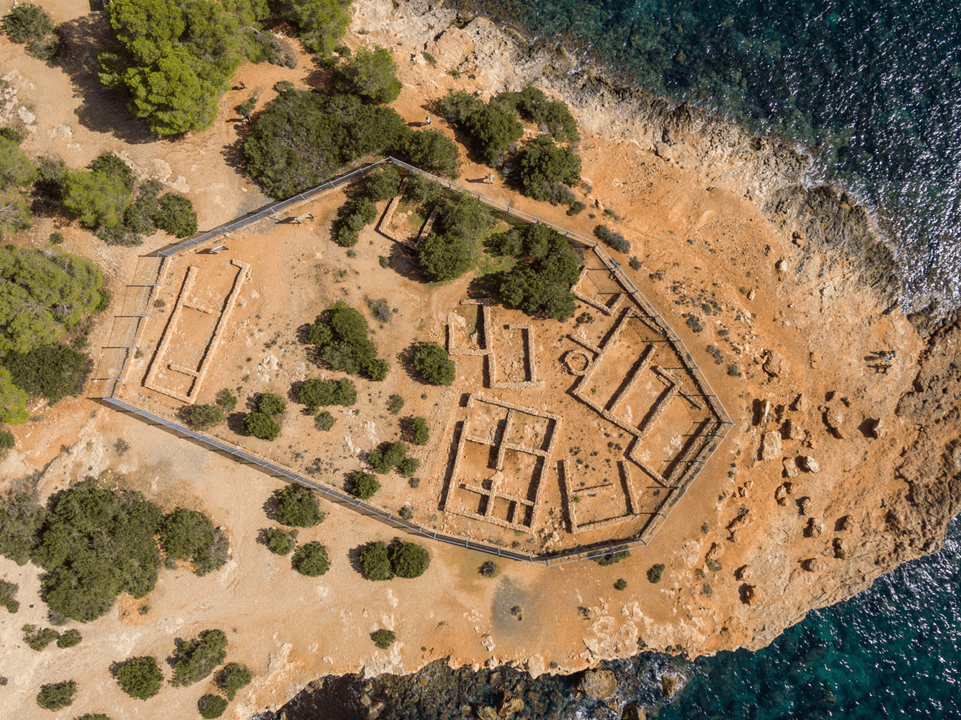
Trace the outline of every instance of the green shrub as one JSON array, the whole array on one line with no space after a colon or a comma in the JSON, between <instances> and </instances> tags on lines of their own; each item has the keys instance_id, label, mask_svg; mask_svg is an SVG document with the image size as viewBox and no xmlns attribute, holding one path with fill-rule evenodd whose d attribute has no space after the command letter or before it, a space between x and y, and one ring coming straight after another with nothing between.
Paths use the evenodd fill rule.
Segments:
<instances>
[{"instance_id":1,"label":"green shrub","mask_svg":"<svg viewBox=\"0 0 961 720\"><path fill-rule=\"evenodd\" d=\"M78 645L82 640L82 635L80 631L76 629L70 629L60 635L57 641L58 648L69 648Z\"/></svg>"},{"instance_id":2,"label":"green shrub","mask_svg":"<svg viewBox=\"0 0 961 720\"><path fill-rule=\"evenodd\" d=\"M261 412L252 412L246 414L243 418L242 422L245 432L250 436L265 440L272 441L277 438L280 432L280 426L271 416Z\"/></svg>"},{"instance_id":3,"label":"green shrub","mask_svg":"<svg viewBox=\"0 0 961 720\"><path fill-rule=\"evenodd\" d=\"M383 380L388 370L386 361L377 357L377 349L368 337L367 322L359 312L341 302L337 302L323 313L312 325L309 332L309 340L318 347L321 361L329 368L355 375L361 375L373 380Z\"/></svg>"},{"instance_id":4,"label":"green shrub","mask_svg":"<svg viewBox=\"0 0 961 720\"><path fill-rule=\"evenodd\" d=\"M349 379L329 380L310 379L303 382L299 391L299 399L301 403L305 404L310 415L316 413L319 407L326 406L350 406L356 402L357 394L354 384Z\"/></svg>"},{"instance_id":5,"label":"green shrub","mask_svg":"<svg viewBox=\"0 0 961 720\"><path fill-rule=\"evenodd\" d=\"M110 152L99 155L91 164L89 170L68 171L63 183L62 196L63 207L76 216L83 226L92 229L101 226L108 228L120 225L126 210L132 200L132 194L135 182L132 172L123 160Z\"/></svg>"},{"instance_id":6,"label":"green shrub","mask_svg":"<svg viewBox=\"0 0 961 720\"><path fill-rule=\"evenodd\" d=\"M9 353L3 362L11 374L14 383L30 395L43 397L52 405L67 396L75 396L80 393L90 369L91 363L85 355L66 345L58 344L40 345L27 353Z\"/></svg>"},{"instance_id":7,"label":"green shrub","mask_svg":"<svg viewBox=\"0 0 961 720\"><path fill-rule=\"evenodd\" d=\"M164 678L160 668L155 658L151 656L144 656L129 659L117 664L114 670L114 677L124 692L130 696L137 699L146 700L158 694Z\"/></svg>"},{"instance_id":8,"label":"green shrub","mask_svg":"<svg viewBox=\"0 0 961 720\"><path fill-rule=\"evenodd\" d=\"M360 196L349 199L338 209L338 215L333 227L335 241L342 247L351 247L356 244L361 230L375 219L377 215L377 209L373 202L367 197Z\"/></svg>"},{"instance_id":9,"label":"green shrub","mask_svg":"<svg viewBox=\"0 0 961 720\"><path fill-rule=\"evenodd\" d=\"M387 649L396 641L396 636L394 632L386 629L379 629L371 634L371 638L379 649Z\"/></svg>"},{"instance_id":10,"label":"green shrub","mask_svg":"<svg viewBox=\"0 0 961 720\"><path fill-rule=\"evenodd\" d=\"M604 225L599 225L594 228L594 235L600 240L618 252L626 253L630 251L631 247L630 242L625 239L620 233L611 230Z\"/></svg>"},{"instance_id":11,"label":"green shrub","mask_svg":"<svg viewBox=\"0 0 961 720\"><path fill-rule=\"evenodd\" d=\"M155 225L178 238L184 238L192 236L197 232L198 226L197 216L190 199L183 195L175 193L168 193L159 198L157 210L153 218Z\"/></svg>"},{"instance_id":12,"label":"green shrub","mask_svg":"<svg viewBox=\"0 0 961 720\"><path fill-rule=\"evenodd\" d=\"M275 83L273 88L278 94L282 94L291 90L295 87L293 83L289 81L283 80Z\"/></svg>"},{"instance_id":13,"label":"green shrub","mask_svg":"<svg viewBox=\"0 0 961 720\"><path fill-rule=\"evenodd\" d=\"M630 268L636 271L641 269L642 265L641 261L636 257L632 257L629 263Z\"/></svg>"},{"instance_id":14,"label":"green shrub","mask_svg":"<svg viewBox=\"0 0 961 720\"><path fill-rule=\"evenodd\" d=\"M323 521L325 515L321 512L317 496L307 488L301 485L291 484L275 492L277 520L286 526L306 528L314 526Z\"/></svg>"},{"instance_id":15,"label":"green shrub","mask_svg":"<svg viewBox=\"0 0 961 720\"><path fill-rule=\"evenodd\" d=\"M173 661L174 676L171 683L174 687L189 685L206 677L225 659L228 641L226 636L221 630L208 630L200 634L197 639L182 642L175 651Z\"/></svg>"},{"instance_id":16,"label":"green shrub","mask_svg":"<svg viewBox=\"0 0 961 720\"><path fill-rule=\"evenodd\" d=\"M356 96L331 96L324 93L291 90L275 98L261 111L243 148L248 170L270 196L282 199L319 184L350 163L370 153L380 153L394 146L409 131L403 118L391 108L365 104Z\"/></svg>"},{"instance_id":17,"label":"green shrub","mask_svg":"<svg viewBox=\"0 0 961 720\"><path fill-rule=\"evenodd\" d=\"M18 189L0 189L0 239L9 236L29 227L32 216L30 203L26 193Z\"/></svg>"},{"instance_id":18,"label":"green shrub","mask_svg":"<svg viewBox=\"0 0 961 720\"><path fill-rule=\"evenodd\" d=\"M426 208L431 208L444 196L445 190L440 184L421 175L416 173L408 176L404 191L404 197L416 203L420 203Z\"/></svg>"},{"instance_id":19,"label":"green shrub","mask_svg":"<svg viewBox=\"0 0 961 720\"><path fill-rule=\"evenodd\" d=\"M456 194L443 202L440 206L431 234L418 243L417 252L418 269L431 281L445 281L455 279L472 268L480 243L493 225L493 217L489 209L475 198L462 194Z\"/></svg>"},{"instance_id":20,"label":"green shrub","mask_svg":"<svg viewBox=\"0 0 961 720\"><path fill-rule=\"evenodd\" d=\"M83 622L89 622L107 613L120 593L125 592L136 598L144 597L156 584L160 555L155 539L164 517L158 508L134 491L101 489L93 479L83 481L60 493L47 513L40 532L40 540L33 552L33 560L46 571L41 580L42 597L53 612Z\"/></svg>"},{"instance_id":21,"label":"green shrub","mask_svg":"<svg viewBox=\"0 0 961 720\"><path fill-rule=\"evenodd\" d=\"M293 24L297 29L301 40L307 50L321 56L329 55L345 31L349 21L349 12L350 2L346 0L290 0L276 6L281 16Z\"/></svg>"},{"instance_id":22,"label":"green shrub","mask_svg":"<svg viewBox=\"0 0 961 720\"><path fill-rule=\"evenodd\" d=\"M493 237L488 242L488 247L496 254L510 254L521 260L511 270L497 274L493 279L501 300L510 307L516 307L531 315L543 315L559 320L565 320L574 314L575 304L571 289L578 279L580 270L580 259L575 251L565 239L549 227L542 225L529 225L523 228L517 228Z\"/></svg>"},{"instance_id":23,"label":"green shrub","mask_svg":"<svg viewBox=\"0 0 961 720\"><path fill-rule=\"evenodd\" d=\"M361 500L368 500L379 490L380 485L375 476L361 471L357 471L352 474L350 480L350 493Z\"/></svg>"},{"instance_id":24,"label":"green shrub","mask_svg":"<svg viewBox=\"0 0 961 720\"><path fill-rule=\"evenodd\" d=\"M523 118L544 127L557 140L561 142L569 141L574 142L580 139L576 123L567 105L559 101L549 101L544 93L538 88L528 85L519 93L502 92L497 96L497 100L512 105Z\"/></svg>"},{"instance_id":25,"label":"green shrub","mask_svg":"<svg viewBox=\"0 0 961 720\"><path fill-rule=\"evenodd\" d=\"M281 397L273 393L261 393L257 400L257 411L270 416L280 415L286 411L286 404Z\"/></svg>"},{"instance_id":26,"label":"green shrub","mask_svg":"<svg viewBox=\"0 0 961 720\"><path fill-rule=\"evenodd\" d=\"M10 432L6 430L0 430L0 459L9 450L14 448L16 445L16 440L14 435Z\"/></svg>"},{"instance_id":27,"label":"green shrub","mask_svg":"<svg viewBox=\"0 0 961 720\"><path fill-rule=\"evenodd\" d=\"M193 565L195 574L202 576L223 566L227 559L228 543L220 531L216 529L207 516L199 512L178 507L165 518L160 535L160 541L168 557L180 560L189 560Z\"/></svg>"},{"instance_id":28,"label":"green shrub","mask_svg":"<svg viewBox=\"0 0 961 720\"><path fill-rule=\"evenodd\" d=\"M460 173L460 154L456 143L439 130L422 130L407 133L394 149L395 154L401 159L422 170L456 180Z\"/></svg>"},{"instance_id":29,"label":"green shrub","mask_svg":"<svg viewBox=\"0 0 961 720\"><path fill-rule=\"evenodd\" d=\"M56 32L53 24L46 12L38 6L30 3L25 3L15 7L3 18L3 29L14 42L27 45L27 52L42 60L51 60L58 54L60 43L60 37Z\"/></svg>"},{"instance_id":30,"label":"green shrub","mask_svg":"<svg viewBox=\"0 0 961 720\"><path fill-rule=\"evenodd\" d=\"M377 449L371 451L368 455L367 461L375 471L380 474L384 474L389 472L403 462L406 457L406 446L400 442L386 443Z\"/></svg>"},{"instance_id":31,"label":"green shrub","mask_svg":"<svg viewBox=\"0 0 961 720\"><path fill-rule=\"evenodd\" d=\"M349 61L341 64L335 70L333 80L335 89L342 93L360 96L370 102L388 103L396 100L403 86L396 76L397 68L388 49L377 47L372 50L360 48Z\"/></svg>"},{"instance_id":32,"label":"green shrub","mask_svg":"<svg viewBox=\"0 0 961 720\"><path fill-rule=\"evenodd\" d=\"M388 548L388 555L392 571L396 576L404 578L417 578L425 573L430 563L430 556L427 550L416 544L400 540L395 538Z\"/></svg>"},{"instance_id":33,"label":"green shrub","mask_svg":"<svg viewBox=\"0 0 961 720\"><path fill-rule=\"evenodd\" d=\"M376 581L390 580L394 575L388 555L388 549L386 544L382 542L371 542L362 547L358 554L358 558L364 577L369 580Z\"/></svg>"},{"instance_id":34,"label":"green shrub","mask_svg":"<svg viewBox=\"0 0 961 720\"><path fill-rule=\"evenodd\" d=\"M218 695L212 694L204 694L198 701L198 710L201 716L208 720L212 720L221 716L225 711L228 705L228 701L224 698Z\"/></svg>"},{"instance_id":35,"label":"green shrub","mask_svg":"<svg viewBox=\"0 0 961 720\"><path fill-rule=\"evenodd\" d=\"M662 564L654 564L647 572L648 581L654 584L658 583L661 579L666 566Z\"/></svg>"},{"instance_id":36,"label":"green shrub","mask_svg":"<svg viewBox=\"0 0 961 720\"><path fill-rule=\"evenodd\" d=\"M252 113L256 106L258 95L255 93L251 93L245 101L239 104L235 107L235 111L241 116L246 117Z\"/></svg>"},{"instance_id":37,"label":"green shrub","mask_svg":"<svg viewBox=\"0 0 961 720\"><path fill-rule=\"evenodd\" d=\"M398 394L392 394L388 400L387 407L388 411L394 414L398 413L404 406L405 402L402 396Z\"/></svg>"},{"instance_id":38,"label":"green shrub","mask_svg":"<svg viewBox=\"0 0 961 720\"><path fill-rule=\"evenodd\" d=\"M32 625L23 625L24 638L24 642L33 650L38 652L42 651L53 642L58 640L60 636L59 632L51 628L38 628Z\"/></svg>"},{"instance_id":39,"label":"green shrub","mask_svg":"<svg viewBox=\"0 0 961 720\"><path fill-rule=\"evenodd\" d=\"M456 378L456 366L444 347L434 342L425 342L417 345L412 354L412 361L416 369L425 382L438 386L450 386Z\"/></svg>"},{"instance_id":40,"label":"green shrub","mask_svg":"<svg viewBox=\"0 0 961 720\"><path fill-rule=\"evenodd\" d=\"M17 612L19 608L19 603L16 599L16 597L19 586L15 583L0 579L0 607L4 607L12 614Z\"/></svg>"},{"instance_id":41,"label":"green shrub","mask_svg":"<svg viewBox=\"0 0 961 720\"><path fill-rule=\"evenodd\" d=\"M218 405L195 405L184 407L181 412L181 416L187 425L197 430L207 430L223 422L225 417L223 408Z\"/></svg>"},{"instance_id":42,"label":"green shrub","mask_svg":"<svg viewBox=\"0 0 961 720\"><path fill-rule=\"evenodd\" d=\"M321 431L329 431L334 426L335 420L329 411L323 411L316 416L315 421L315 428Z\"/></svg>"},{"instance_id":43,"label":"green shrub","mask_svg":"<svg viewBox=\"0 0 961 720\"><path fill-rule=\"evenodd\" d=\"M616 564L630 557L631 553L627 550L622 550L620 551L616 551L596 558L597 565L606 566Z\"/></svg>"},{"instance_id":44,"label":"green shrub","mask_svg":"<svg viewBox=\"0 0 961 720\"><path fill-rule=\"evenodd\" d=\"M398 472L405 477L409 478L413 478L420 466L420 461L414 458L406 457L397 465Z\"/></svg>"},{"instance_id":45,"label":"green shrub","mask_svg":"<svg viewBox=\"0 0 961 720\"><path fill-rule=\"evenodd\" d=\"M233 662L225 665L217 675L215 681L218 688L223 691L228 700L233 700L237 692L251 682L252 676L251 672L248 667L239 663Z\"/></svg>"},{"instance_id":46,"label":"green shrub","mask_svg":"<svg viewBox=\"0 0 961 720\"><path fill-rule=\"evenodd\" d=\"M415 417L410 420L409 430L412 442L417 445L422 446L426 445L429 440L429 429L426 419L419 417Z\"/></svg>"},{"instance_id":47,"label":"green shrub","mask_svg":"<svg viewBox=\"0 0 961 720\"><path fill-rule=\"evenodd\" d=\"M77 686L76 682L72 680L58 683L42 685L36 699L38 705L42 708L54 711L70 706L72 704L75 697Z\"/></svg>"},{"instance_id":48,"label":"green shrub","mask_svg":"<svg viewBox=\"0 0 961 720\"><path fill-rule=\"evenodd\" d=\"M516 156L516 174L521 193L537 200L546 200L558 205L559 198L554 190L557 184L574 185L580 181L581 160L572 149L556 146L549 135L541 135L530 144L520 150Z\"/></svg>"},{"instance_id":49,"label":"green shrub","mask_svg":"<svg viewBox=\"0 0 961 720\"><path fill-rule=\"evenodd\" d=\"M480 111L484 106L483 101L476 96L464 91L458 91L450 90L448 95L436 102L438 112L451 124L461 128L466 122L468 118Z\"/></svg>"},{"instance_id":50,"label":"green shrub","mask_svg":"<svg viewBox=\"0 0 961 720\"><path fill-rule=\"evenodd\" d=\"M309 542L296 549L292 558L292 567L301 574L312 577L321 576L327 572L330 566L328 554L325 547L320 542Z\"/></svg>"},{"instance_id":51,"label":"green shrub","mask_svg":"<svg viewBox=\"0 0 961 720\"><path fill-rule=\"evenodd\" d=\"M266 528L261 531L261 540L269 550L275 554L282 555L287 555L292 552L295 546L296 530L285 531L278 528Z\"/></svg>"},{"instance_id":52,"label":"green shrub","mask_svg":"<svg viewBox=\"0 0 961 720\"><path fill-rule=\"evenodd\" d=\"M0 504L0 554L11 559L19 565L25 565L30 559L46 516L46 514L37 502L35 493L21 492L17 493L11 492L5 496Z\"/></svg>"},{"instance_id":53,"label":"green shrub","mask_svg":"<svg viewBox=\"0 0 961 720\"><path fill-rule=\"evenodd\" d=\"M511 144L522 137L523 129L515 109L511 104L495 100L486 105L478 98L461 91L452 91L437 103L438 109L452 125L468 134L474 152L488 164L494 166L501 163L505 153Z\"/></svg>"},{"instance_id":54,"label":"green shrub","mask_svg":"<svg viewBox=\"0 0 961 720\"><path fill-rule=\"evenodd\" d=\"M97 308L101 300L102 275L98 267L89 261L74 255L53 250L44 252L7 246L0 248L0 357L12 352L28 353L39 346L57 342L65 332L79 326L85 315Z\"/></svg>"},{"instance_id":55,"label":"green shrub","mask_svg":"<svg viewBox=\"0 0 961 720\"><path fill-rule=\"evenodd\" d=\"M29 414L26 408L27 394L15 384L9 370L0 365L0 422L4 422L12 425L25 423L29 418Z\"/></svg>"},{"instance_id":56,"label":"green shrub","mask_svg":"<svg viewBox=\"0 0 961 720\"><path fill-rule=\"evenodd\" d=\"M584 203L580 201L576 201L572 204L571 204L566 213L567 215L572 216L576 215L583 211L587 207Z\"/></svg>"},{"instance_id":57,"label":"green shrub","mask_svg":"<svg viewBox=\"0 0 961 720\"><path fill-rule=\"evenodd\" d=\"M6 137L0 137L0 189L18 188L29 185L37 179L38 174L30 160L20 148L17 142Z\"/></svg>"},{"instance_id":58,"label":"green shrub","mask_svg":"<svg viewBox=\"0 0 961 720\"><path fill-rule=\"evenodd\" d=\"M497 565L492 561L486 561L479 567L479 572L483 577L490 578L494 577L497 573Z\"/></svg>"},{"instance_id":59,"label":"green shrub","mask_svg":"<svg viewBox=\"0 0 961 720\"><path fill-rule=\"evenodd\" d=\"M613 584L616 590L622 591L626 589L628 585L626 579L620 578Z\"/></svg>"},{"instance_id":60,"label":"green shrub","mask_svg":"<svg viewBox=\"0 0 961 720\"><path fill-rule=\"evenodd\" d=\"M237 397L227 389L223 389L218 392L215 400L217 405L221 407L224 412L231 412L236 408L238 401Z\"/></svg>"},{"instance_id":61,"label":"green shrub","mask_svg":"<svg viewBox=\"0 0 961 720\"><path fill-rule=\"evenodd\" d=\"M369 174L365 181L365 194L371 199L375 201L383 201L391 199L398 194L401 182L400 172L393 166L389 165Z\"/></svg>"}]
</instances>

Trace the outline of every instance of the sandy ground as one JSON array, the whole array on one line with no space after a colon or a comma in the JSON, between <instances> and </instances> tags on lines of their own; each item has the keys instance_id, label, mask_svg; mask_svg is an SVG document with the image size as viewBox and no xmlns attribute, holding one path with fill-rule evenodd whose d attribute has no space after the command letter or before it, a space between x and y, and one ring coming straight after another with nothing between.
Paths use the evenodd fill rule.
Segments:
<instances>
[{"instance_id":1,"label":"sandy ground","mask_svg":"<svg viewBox=\"0 0 961 720\"><path fill-rule=\"evenodd\" d=\"M270 524L262 508L279 482L83 397L37 411L36 421L15 429L20 444L0 465L5 483L44 468L40 491L45 496L89 474L115 473L168 508L184 506L203 510L230 535L232 556L225 569L201 579L181 570L162 570L158 587L142 603L123 598L108 616L82 627L84 642L74 649L35 653L22 644L22 624L44 624L37 569L0 559L0 575L21 584L19 614L0 616L3 707L23 718L68 718L105 710L114 717L189 718L210 682L165 691L146 703L127 698L110 678L109 663L145 653L168 658L176 640L216 626L229 634L229 659L248 664L257 676L232 704L226 717L242 718L266 707L277 707L317 676L325 673L407 671L442 656L457 664L524 663L534 673L578 669L603 657L631 655L640 647L680 646L701 653L769 640L813 605L839 599L853 583L873 576L869 570L806 572L802 560L838 563L831 548L838 536L855 549L884 511L866 499L878 483L895 483L887 469L909 435L892 419L888 439L874 440L860 427L865 419L890 417L899 394L910 386L921 341L900 313L888 313L832 258L820 255L800 266L800 248L762 216L738 188L667 162L629 141L586 134L580 146L592 212L568 219L559 208L513 196L500 182L475 188L587 235L608 207L624 220L603 220L629 238L644 266L630 275L681 335L738 425L651 547L608 569L591 562L549 569L505 562L491 581L476 574L483 555L431 543L432 565L425 577L382 584L363 581L352 565L350 552L366 541L393 537L383 525L326 503L327 521L298 537L327 544L332 570L320 580L301 577L255 542L259 530ZM24 148L32 156L52 152L79 167L106 149L120 153L143 176L157 177L193 199L202 228L212 227L268 201L236 168L237 131L231 110L247 93L228 92L213 128L176 141L154 139L91 77L92 55L81 48L102 30L96 15L66 2L43 2L57 22L67 22L75 45L64 68L46 66L0 38L0 66L8 86L0 117L27 130ZM369 246L354 265L324 236L318 218L315 256L262 258L250 288L260 291L290 266L297 282L310 283L316 266L343 266L357 272L345 286L347 298L386 297L410 315L422 297L416 284L373 272L386 247ZM413 124L423 121L426 101L454 87L472 90L481 83L465 74L459 81L402 48L386 30L348 35L349 46L379 43L393 48L405 87L394 107ZM67 236L64 248L100 262L116 298L136 271L137 257L168 242L158 235L136 250L109 247L65 220L41 219L16 242L39 248L56 225ZM278 349L262 347L290 327L256 326L240 312L228 332L250 352L225 351L231 370L252 376L247 392L258 390L257 366ZM285 78L305 87L312 67L304 60L296 70L244 65L236 77L269 101L272 84ZM43 712L32 701L41 684L73 678L81 685L76 703L58 714ZM803 429L774 460L758 460L761 437L790 417ZM783 456L815 455L821 470L795 478L783 505L774 496L784 481ZM462 288L438 291L418 337L439 339L441 320ZM334 283L312 294L293 284L301 323L340 293ZM881 347L899 347L901 360L884 378L865 372L867 354ZM368 634L380 627L395 629L399 641L387 652L376 649ZM297 376L302 346L290 346L289 377L269 373L262 387ZM822 422L823 411L842 407L846 418L841 438ZM656 561L669 567L660 585L650 585L643 575ZM774 377L761 368L770 350L786 359ZM94 348L106 342L112 323L106 317L91 336ZM743 602L747 582L769 600L761 607ZM480 180L489 170L465 160L463 179ZM811 516L822 519L828 531L810 537L804 532ZM397 421L377 410L378 439ZM756 410L768 399L773 419L759 424ZM458 52L449 38L434 54L440 59ZM684 322L695 311L705 328L696 334ZM227 374L211 378L204 395L214 394ZM378 331L396 354L402 338ZM711 571L703 559L710 550L722 569ZM802 496L814 503L807 516L797 510ZM712 344L724 354L720 366L706 350ZM730 379L724 370L736 363L744 376ZM364 6L387 14L389 4L369 2ZM611 587L619 576L629 580L625 592ZM524 608L521 622L509 613L515 604ZM131 447L121 455L114 446L120 438ZM853 519L846 531L836 530L845 515ZM709 316L701 308L710 300L718 306ZM411 409L427 411L410 392Z\"/></svg>"}]
</instances>

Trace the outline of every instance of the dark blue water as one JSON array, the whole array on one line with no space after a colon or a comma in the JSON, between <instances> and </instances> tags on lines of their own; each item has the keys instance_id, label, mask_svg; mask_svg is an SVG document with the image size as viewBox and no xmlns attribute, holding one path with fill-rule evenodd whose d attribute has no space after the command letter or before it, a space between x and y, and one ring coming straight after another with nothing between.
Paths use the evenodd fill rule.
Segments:
<instances>
[{"instance_id":1,"label":"dark blue water","mask_svg":"<svg viewBox=\"0 0 961 720\"><path fill-rule=\"evenodd\" d=\"M848 189L892 224L900 268L911 295L905 298L905 309L919 307L935 296L950 307L961 304L961 38L961 2L953 0L729 0L507 0L500 5L514 9L541 36L564 34L576 37L615 67L630 71L641 85L673 99L691 101L740 121L758 132L783 134L819 151L815 178L825 177Z\"/></svg>"},{"instance_id":2,"label":"dark blue water","mask_svg":"<svg viewBox=\"0 0 961 720\"><path fill-rule=\"evenodd\" d=\"M810 614L806 620L785 632L774 644L758 652L739 651L696 662L697 673L677 702L660 713L659 720L687 720L705 718L742 718L746 720L769 720L785 718L823 718L881 720L888 718L961 718L961 523L954 521L941 553L907 564L876 582L870 589L848 602Z\"/></svg>"}]
</instances>

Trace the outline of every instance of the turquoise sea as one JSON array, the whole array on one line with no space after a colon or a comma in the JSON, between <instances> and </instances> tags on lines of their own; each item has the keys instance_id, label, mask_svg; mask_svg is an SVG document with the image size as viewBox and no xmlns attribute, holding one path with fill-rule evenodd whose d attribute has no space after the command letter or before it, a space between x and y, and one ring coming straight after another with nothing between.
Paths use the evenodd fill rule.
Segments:
<instances>
[{"instance_id":1,"label":"turquoise sea","mask_svg":"<svg viewBox=\"0 0 961 720\"><path fill-rule=\"evenodd\" d=\"M600 62L630 73L640 85L677 101L690 101L745 124L758 132L785 135L819 152L812 182L827 179L851 191L890 224L908 294L904 309L917 309L933 300L948 308L961 305L961 5L955 0L558 0L475 0L503 17L518 18L540 38L566 37L592 52L584 54L584 62Z\"/></svg>"},{"instance_id":2,"label":"turquoise sea","mask_svg":"<svg viewBox=\"0 0 961 720\"><path fill-rule=\"evenodd\" d=\"M602 63L630 73L640 85L677 101L688 101L744 123L757 132L786 135L818 151L813 181L829 181L848 189L894 227L890 236L909 293L904 299L905 309L917 309L934 299L944 307L961 306L961 4L953 0L505 0L487 3L495 15L518 17L541 38L565 37L585 49L584 63ZM961 718L961 524L955 521L942 552L900 568L851 601L814 613L763 651L726 653L693 663L694 677L679 698L660 712L659 720L706 718L772 719L777 718Z\"/></svg>"}]
</instances>

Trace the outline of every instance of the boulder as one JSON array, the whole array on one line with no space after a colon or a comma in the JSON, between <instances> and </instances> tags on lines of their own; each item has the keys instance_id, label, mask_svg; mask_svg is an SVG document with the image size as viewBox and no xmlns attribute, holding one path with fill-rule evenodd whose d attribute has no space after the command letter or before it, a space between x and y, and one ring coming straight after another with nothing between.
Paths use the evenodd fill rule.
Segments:
<instances>
[{"instance_id":1,"label":"boulder","mask_svg":"<svg viewBox=\"0 0 961 720\"><path fill-rule=\"evenodd\" d=\"M605 700L613 696L617 688L617 679L613 672L606 670L588 670L583 674L580 684L580 690L590 697L599 700Z\"/></svg>"},{"instance_id":2,"label":"boulder","mask_svg":"<svg viewBox=\"0 0 961 720\"><path fill-rule=\"evenodd\" d=\"M625 707L621 716L621 720L646 720L647 717L645 709L639 705L630 704Z\"/></svg>"},{"instance_id":3,"label":"boulder","mask_svg":"<svg viewBox=\"0 0 961 720\"><path fill-rule=\"evenodd\" d=\"M819 473L819 465L813 457L805 455L800 455L797 459L799 466L807 472L814 474Z\"/></svg>"},{"instance_id":4,"label":"boulder","mask_svg":"<svg viewBox=\"0 0 961 720\"><path fill-rule=\"evenodd\" d=\"M810 515L813 507L813 503L810 497L806 496L799 499L798 503L799 513L802 515Z\"/></svg>"},{"instance_id":5,"label":"boulder","mask_svg":"<svg viewBox=\"0 0 961 720\"><path fill-rule=\"evenodd\" d=\"M838 519L835 524L835 531L841 532L850 530L853 526L853 522L848 514Z\"/></svg>"},{"instance_id":6,"label":"boulder","mask_svg":"<svg viewBox=\"0 0 961 720\"><path fill-rule=\"evenodd\" d=\"M783 462L784 476L788 478L794 478L798 476L799 472L795 458L785 458Z\"/></svg>"},{"instance_id":7,"label":"boulder","mask_svg":"<svg viewBox=\"0 0 961 720\"><path fill-rule=\"evenodd\" d=\"M788 366L783 356L775 350L769 352L762 367L765 372L772 377L778 378L783 377L787 374Z\"/></svg>"},{"instance_id":8,"label":"boulder","mask_svg":"<svg viewBox=\"0 0 961 720\"><path fill-rule=\"evenodd\" d=\"M705 560L710 563L718 560L723 553L723 546L713 542L705 556Z\"/></svg>"},{"instance_id":9,"label":"boulder","mask_svg":"<svg viewBox=\"0 0 961 720\"><path fill-rule=\"evenodd\" d=\"M736 579L741 581L750 579L753 573L753 569L751 565L747 564L737 569L734 574Z\"/></svg>"},{"instance_id":10,"label":"boulder","mask_svg":"<svg viewBox=\"0 0 961 720\"><path fill-rule=\"evenodd\" d=\"M792 419L788 419L785 423L784 428L784 434L788 440L803 441L806 434L801 425Z\"/></svg>"},{"instance_id":11,"label":"boulder","mask_svg":"<svg viewBox=\"0 0 961 720\"><path fill-rule=\"evenodd\" d=\"M681 681L679 677L673 674L664 674L661 679L661 688L664 695L668 697L673 697L678 692L681 687Z\"/></svg>"},{"instance_id":12,"label":"boulder","mask_svg":"<svg viewBox=\"0 0 961 720\"><path fill-rule=\"evenodd\" d=\"M824 532L825 526L823 522L813 517L809 519L809 521L804 534L808 537L818 537Z\"/></svg>"},{"instance_id":13,"label":"boulder","mask_svg":"<svg viewBox=\"0 0 961 720\"><path fill-rule=\"evenodd\" d=\"M847 546L842 538L835 538L833 541L833 546L834 554L835 558L840 559L845 559L847 556Z\"/></svg>"},{"instance_id":14,"label":"boulder","mask_svg":"<svg viewBox=\"0 0 961 720\"><path fill-rule=\"evenodd\" d=\"M481 720L498 720L497 714L493 707L487 706L479 706L477 709L477 717Z\"/></svg>"},{"instance_id":15,"label":"boulder","mask_svg":"<svg viewBox=\"0 0 961 720\"><path fill-rule=\"evenodd\" d=\"M751 511L746 509L738 514L726 527L730 535L729 539L735 543L737 540L736 534L745 527L751 521Z\"/></svg>"},{"instance_id":16,"label":"boulder","mask_svg":"<svg viewBox=\"0 0 961 720\"><path fill-rule=\"evenodd\" d=\"M499 710L497 714L500 719L505 719L518 712L524 710L524 703L522 699L516 696L508 694L505 694Z\"/></svg>"},{"instance_id":17,"label":"boulder","mask_svg":"<svg viewBox=\"0 0 961 720\"><path fill-rule=\"evenodd\" d=\"M753 607L759 605L761 601L761 592L756 586L747 584L741 586L740 592L741 600L745 604Z\"/></svg>"},{"instance_id":18,"label":"boulder","mask_svg":"<svg viewBox=\"0 0 961 720\"><path fill-rule=\"evenodd\" d=\"M830 407L825 411L824 418L825 423L830 431L838 438L844 439L845 435L845 429L847 422L847 416L840 408Z\"/></svg>"},{"instance_id":19,"label":"boulder","mask_svg":"<svg viewBox=\"0 0 961 720\"><path fill-rule=\"evenodd\" d=\"M817 558L808 558L802 561L801 565L802 569L808 572L817 572L820 568L820 564Z\"/></svg>"},{"instance_id":20,"label":"boulder","mask_svg":"<svg viewBox=\"0 0 961 720\"><path fill-rule=\"evenodd\" d=\"M761 452L760 456L761 460L772 460L781 457L782 451L782 442L780 432L772 431L764 434L762 441Z\"/></svg>"},{"instance_id":21,"label":"boulder","mask_svg":"<svg viewBox=\"0 0 961 720\"><path fill-rule=\"evenodd\" d=\"M779 505L785 505L787 498L790 493L791 489L790 483L784 483L777 488L775 492L775 499Z\"/></svg>"},{"instance_id":22,"label":"boulder","mask_svg":"<svg viewBox=\"0 0 961 720\"><path fill-rule=\"evenodd\" d=\"M882 419L878 418L879 419L873 419L869 421L868 432L873 439L883 439L887 434L887 428Z\"/></svg>"}]
</instances>

